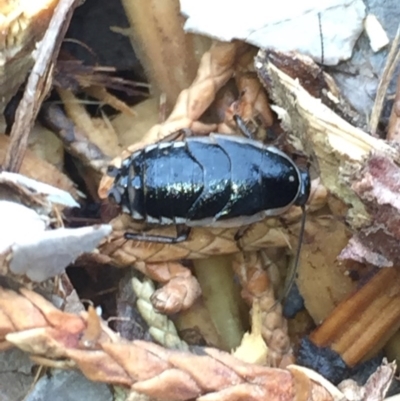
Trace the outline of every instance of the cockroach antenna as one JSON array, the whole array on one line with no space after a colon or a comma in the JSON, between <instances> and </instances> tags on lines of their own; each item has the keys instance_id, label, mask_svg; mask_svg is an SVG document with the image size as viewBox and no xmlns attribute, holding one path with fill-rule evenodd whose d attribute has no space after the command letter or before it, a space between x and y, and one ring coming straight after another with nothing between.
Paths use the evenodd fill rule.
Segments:
<instances>
[{"instance_id":1,"label":"cockroach antenna","mask_svg":"<svg viewBox=\"0 0 400 401\"><path fill-rule=\"evenodd\" d=\"M285 287L282 293L268 311L269 312L273 310L276 306L284 301L287 297L296 279L298 270L303 240L305 230L306 216L306 211L304 203L301 207L302 213L300 229L298 243L295 256L294 261L289 269L285 283Z\"/></svg>"},{"instance_id":2,"label":"cockroach antenna","mask_svg":"<svg viewBox=\"0 0 400 401\"><path fill-rule=\"evenodd\" d=\"M320 64L323 65L324 63L324 44L322 26L322 19L321 12L319 12L318 15L319 30L320 36L321 53Z\"/></svg>"}]
</instances>

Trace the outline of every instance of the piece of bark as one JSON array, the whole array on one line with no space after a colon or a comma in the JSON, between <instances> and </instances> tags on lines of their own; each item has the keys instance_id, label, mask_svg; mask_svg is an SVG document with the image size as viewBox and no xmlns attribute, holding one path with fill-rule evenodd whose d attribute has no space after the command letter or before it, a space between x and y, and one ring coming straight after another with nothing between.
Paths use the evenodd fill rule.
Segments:
<instances>
[{"instance_id":1,"label":"piece of bark","mask_svg":"<svg viewBox=\"0 0 400 401\"><path fill-rule=\"evenodd\" d=\"M400 249L399 245L400 235L400 203L399 199L400 185L400 169L392 158L385 154L373 153L365 161L363 167L356 176L351 187L364 203L371 217L371 221L359 230L358 234L358 238L365 247L375 252L393 265L399 265L400 259Z\"/></svg>"},{"instance_id":2,"label":"piece of bark","mask_svg":"<svg viewBox=\"0 0 400 401\"><path fill-rule=\"evenodd\" d=\"M400 153L397 147L377 138L371 136L350 124L304 90L300 84L280 70L267 58L265 52L260 51L256 61L256 68L262 80L269 80L272 90L272 96L280 107L283 124L292 135L293 139L302 144L305 152L313 162L318 170L322 181L329 191L348 207L345 215L347 222L355 232L362 230L369 233L380 232L381 223L374 224L375 214L385 216L386 205L379 203L378 195L372 191L374 199L367 200L357 193L356 188L360 187L364 178L369 182L373 181L373 185L386 191L391 191L390 182L382 176L373 172L374 154L370 157L371 163L367 163L367 170L361 171L370 153L379 154L382 165L394 174L398 174L394 164L400 161ZM398 242L396 229L391 229L384 238L393 245ZM381 252L380 248L375 250L375 242L367 241L367 234L362 242L373 251ZM396 205L391 203L390 207L393 212L390 217L394 219ZM392 249L390 255L396 257L398 249Z\"/></svg>"},{"instance_id":3,"label":"piece of bark","mask_svg":"<svg viewBox=\"0 0 400 401\"><path fill-rule=\"evenodd\" d=\"M324 104L341 117L355 126L362 128L366 128L366 122L364 118L349 105L341 95L339 89L336 84L330 76L324 72L324 70L309 57L295 52L289 52L285 53L274 50L269 50L263 53L263 57L293 79L298 80L301 86L312 96L320 100ZM272 92L271 82L267 79L262 79L264 85ZM258 56L257 60L260 60L260 56Z\"/></svg>"},{"instance_id":4,"label":"piece of bark","mask_svg":"<svg viewBox=\"0 0 400 401\"><path fill-rule=\"evenodd\" d=\"M4 164L4 168L9 171L14 172L19 171L27 146L29 133L33 126L40 107L51 87L52 79L52 71L56 58L74 9L79 0L60 0L55 9L48 27L39 45L35 54L35 63L30 74L21 100L17 108L15 116L15 120L11 130L11 142L7 152Z\"/></svg>"}]
</instances>

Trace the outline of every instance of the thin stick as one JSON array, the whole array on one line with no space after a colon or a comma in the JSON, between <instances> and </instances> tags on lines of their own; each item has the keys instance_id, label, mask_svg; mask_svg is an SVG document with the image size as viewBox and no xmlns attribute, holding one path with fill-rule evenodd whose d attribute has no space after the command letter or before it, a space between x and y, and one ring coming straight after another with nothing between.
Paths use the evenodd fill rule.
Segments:
<instances>
[{"instance_id":1,"label":"thin stick","mask_svg":"<svg viewBox=\"0 0 400 401\"><path fill-rule=\"evenodd\" d=\"M400 51L396 51L399 45L400 39L400 24L393 41L381 79L378 86L377 93L371 114L369 129L372 134L375 134L383 107L386 96L387 90L396 67L399 62L400 58Z\"/></svg>"},{"instance_id":2,"label":"thin stick","mask_svg":"<svg viewBox=\"0 0 400 401\"><path fill-rule=\"evenodd\" d=\"M77 0L62 0L56 7L48 28L40 44L35 57L36 61L28 80L23 97L17 108L15 119L11 132L11 142L5 160L4 169L13 172L18 172L21 166L24 155L27 148L28 137L32 128L41 104L51 87L52 68L63 38L68 27Z\"/></svg>"}]
</instances>

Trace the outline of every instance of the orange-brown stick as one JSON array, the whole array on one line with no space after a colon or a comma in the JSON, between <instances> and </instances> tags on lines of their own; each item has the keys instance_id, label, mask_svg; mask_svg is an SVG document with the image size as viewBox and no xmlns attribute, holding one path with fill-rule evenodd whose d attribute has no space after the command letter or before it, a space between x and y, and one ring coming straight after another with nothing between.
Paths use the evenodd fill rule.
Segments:
<instances>
[{"instance_id":1,"label":"orange-brown stick","mask_svg":"<svg viewBox=\"0 0 400 401\"><path fill-rule=\"evenodd\" d=\"M400 293L399 289L400 279L400 268L383 268L364 286L341 303L323 323L320 327L311 334L310 338L317 346L329 346L334 350L339 353L349 366L354 366L374 350L379 349L390 337L396 331L400 328Z\"/></svg>"}]
</instances>

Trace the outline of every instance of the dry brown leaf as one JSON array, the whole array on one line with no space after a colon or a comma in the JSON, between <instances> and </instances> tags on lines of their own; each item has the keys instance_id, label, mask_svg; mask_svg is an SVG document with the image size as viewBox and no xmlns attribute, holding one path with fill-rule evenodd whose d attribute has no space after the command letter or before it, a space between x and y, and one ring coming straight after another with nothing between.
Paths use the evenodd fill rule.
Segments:
<instances>
[{"instance_id":1,"label":"dry brown leaf","mask_svg":"<svg viewBox=\"0 0 400 401\"><path fill-rule=\"evenodd\" d=\"M32 67L34 61L31 54L35 49L37 43L43 36L48 26L54 10L58 3L58 0L37 0L33 2L29 0L18 0L16 1L3 1L0 5L1 20L0 39L0 51L1 55L0 72L0 92L3 94L0 102L0 111L2 112L10 99L14 96L20 86L25 80L30 68Z\"/></svg>"},{"instance_id":2,"label":"dry brown leaf","mask_svg":"<svg viewBox=\"0 0 400 401\"><path fill-rule=\"evenodd\" d=\"M58 170L62 171L64 164L64 149L62 143L56 136L53 132L47 129L40 124L36 123L28 139L28 147L31 152L38 157L42 159L55 166Z\"/></svg>"},{"instance_id":3,"label":"dry brown leaf","mask_svg":"<svg viewBox=\"0 0 400 401\"><path fill-rule=\"evenodd\" d=\"M27 150L24 157L20 171L20 173L28 177L48 184L64 190L68 192L76 199L78 199L77 191L74 183L64 174L52 165L34 155L31 151ZM10 140L6 135L0 135L0 164L4 163L7 147L9 146Z\"/></svg>"},{"instance_id":4,"label":"dry brown leaf","mask_svg":"<svg viewBox=\"0 0 400 401\"><path fill-rule=\"evenodd\" d=\"M332 311L356 286L356 284L347 273L348 267L336 259L346 245L350 237L350 233L344 224L337 220L332 216L327 216L323 216L307 223L307 231L300 258L297 283L300 292L304 299L306 308L314 320L317 324L324 320Z\"/></svg>"}]
</instances>

